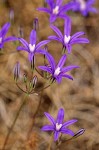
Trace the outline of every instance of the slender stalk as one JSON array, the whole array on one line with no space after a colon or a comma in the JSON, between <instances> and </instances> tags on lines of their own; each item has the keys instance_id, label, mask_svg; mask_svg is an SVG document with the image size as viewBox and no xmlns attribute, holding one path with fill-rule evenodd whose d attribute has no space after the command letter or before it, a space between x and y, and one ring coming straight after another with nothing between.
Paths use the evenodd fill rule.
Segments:
<instances>
[{"instance_id":1,"label":"slender stalk","mask_svg":"<svg viewBox=\"0 0 99 150\"><path fill-rule=\"evenodd\" d=\"M8 132L7 137L6 135L5 141L3 145L2 149L5 150L6 146L12 131L18 118L22 108L23 108L24 105L27 99L25 98L29 95L25 95L25 97L19 108L19 109L13 122L9 131Z\"/></svg>"},{"instance_id":2,"label":"slender stalk","mask_svg":"<svg viewBox=\"0 0 99 150\"><path fill-rule=\"evenodd\" d=\"M41 94L39 102L36 110L33 116L33 120L30 128L28 134L28 139L29 137L31 132L34 124L35 124L35 119L41 105L42 99L42 97L43 91L42 94Z\"/></svg>"}]
</instances>

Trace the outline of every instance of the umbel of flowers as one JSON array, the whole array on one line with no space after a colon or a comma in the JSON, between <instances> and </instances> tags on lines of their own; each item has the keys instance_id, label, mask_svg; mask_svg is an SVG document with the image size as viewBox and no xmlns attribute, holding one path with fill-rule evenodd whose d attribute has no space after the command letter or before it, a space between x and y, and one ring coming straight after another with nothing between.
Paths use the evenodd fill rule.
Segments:
<instances>
[{"instance_id":1,"label":"umbel of flowers","mask_svg":"<svg viewBox=\"0 0 99 150\"><path fill-rule=\"evenodd\" d=\"M73 77L67 73L73 69L79 68L79 66L74 65L64 66L65 62L67 58L67 54L65 53L71 54L72 50L72 46L75 44L82 44L89 43L88 39L84 37L81 37L85 34L83 31L77 32L72 35L71 34L72 23L70 17L65 13L70 10L77 11L81 11L82 15L86 16L91 12L95 12L96 14L96 9L91 6L94 2L94 0L90 0L86 1L82 0L72 0L67 4L63 4L63 0L55 0L57 1L51 0L45 0L46 4L47 2L47 7L37 8L37 10L45 12L49 14L49 23L51 28L55 33L57 35L50 35L49 34L48 39L41 41L37 44L37 31L36 33L37 28L37 24L38 22L36 18L34 21L35 26L32 30L30 34L29 41L28 43L24 38L11 36L9 37L5 37L8 30L10 26L10 23L7 23L1 28L0 33L0 48L1 50L4 46L5 41L6 42L13 41L17 40L22 44L17 46L17 51L22 51L28 53L28 59L30 64L31 62L32 69L36 69L35 62L35 56L36 54L40 54L44 55L44 58L46 58L48 63L43 65L37 66L37 68L48 74L48 78L46 77L49 81L53 81L49 85L43 88L43 89L47 88L53 83L58 82L59 85L62 81L62 78L73 80ZM44 131L52 131L54 134L54 140L57 141L61 132L63 134L68 134L72 136L73 137L80 135L85 131L82 129L75 134L73 131L68 128L68 126L73 124L73 123L77 122L77 119L73 119L66 122L63 122L64 118L64 109L60 108L58 112L57 119L55 119L48 113L44 113L51 123L51 125L47 125L43 126L41 130ZM52 40L55 40L62 45L62 52L64 48L64 53L61 57L58 63L55 62L54 58L44 47L44 46L49 43L54 41ZM23 91L18 84L18 79L20 75L20 65L18 61L14 69L14 78L19 89L26 93L31 94L39 92L40 91L35 91L35 87L38 79L36 75L33 77L32 81L29 81L29 87L28 91ZM59 28L58 29L55 25L51 24L56 21L57 17L58 18L64 19L64 33L61 32ZM11 130L10 130L5 141L3 148L4 149L5 147L10 134ZM24 81L26 85L26 89L27 87L27 78L28 77L24 76ZM12 128L13 128L15 123L17 119L15 118L14 123L13 121Z\"/></svg>"}]
</instances>

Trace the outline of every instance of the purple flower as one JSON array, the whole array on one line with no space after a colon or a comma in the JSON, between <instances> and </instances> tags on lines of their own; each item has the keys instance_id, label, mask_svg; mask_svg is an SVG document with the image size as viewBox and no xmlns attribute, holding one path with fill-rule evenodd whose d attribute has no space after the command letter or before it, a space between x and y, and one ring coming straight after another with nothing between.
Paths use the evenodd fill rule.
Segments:
<instances>
[{"instance_id":1,"label":"purple flower","mask_svg":"<svg viewBox=\"0 0 99 150\"><path fill-rule=\"evenodd\" d=\"M73 3L75 3L75 5L73 9L75 11L80 11L83 16L86 16L90 13L88 12L97 13L96 7L95 9L92 5L95 3L95 0L86 0L88 1L82 0L73 0Z\"/></svg>"},{"instance_id":2,"label":"purple flower","mask_svg":"<svg viewBox=\"0 0 99 150\"><path fill-rule=\"evenodd\" d=\"M72 66L63 67L64 64L66 60L66 55L64 54L61 58L58 64L56 65L53 57L52 57L47 51L46 56L49 62L50 66L39 66L40 69L45 71L49 73L50 74L51 74L52 79L58 81L56 82L60 83L63 77L66 78L73 80L72 76L68 75L67 72L75 68L80 68L78 66L70 65Z\"/></svg>"},{"instance_id":3,"label":"purple flower","mask_svg":"<svg viewBox=\"0 0 99 150\"><path fill-rule=\"evenodd\" d=\"M56 31L57 36L49 36L48 39L53 40L55 40L61 42L63 46L63 48L67 49L68 53L72 52L71 51L72 46L73 44L84 43L89 43L89 40L85 38L81 38L79 37L85 34L84 32L78 32L71 36L70 33L71 35L71 20L68 18L69 19L65 20L64 29L64 34L63 36L61 32L56 26L52 25L50 26L54 31L55 33Z\"/></svg>"},{"instance_id":4,"label":"purple flower","mask_svg":"<svg viewBox=\"0 0 99 150\"><path fill-rule=\"evenodd\" d=\"M56 19L57 18L59 17L65 19L66 17L66 13L65 15L66 12L74 7L74 4L73 3L69 3L62 6L62 4L63 0L56 0L56 2L55 4L54 0L46 0L47 4L48 4L49 8L38 8L37 10L46 12L47 13L50 15L50 23L54 22Z\"/></svg>"},{"instance_id":5,"label":"purple flower","mask_svg":"<svg viewBox=\"0 0 99 150\"><path fill-rule=\"evenodd\" d=\"M5 42L7 42L12 41L17 39L17 38L12 36L5 38L5 36L7 33L10 26L10 23L9 22L5 24L4 25L0 31L0 48L3 48Z\"/></svg>"},{"instance_id":6,"label":"purple flower","mask_svg":"<svg viewBox=\"0 0 99 150\"><path fill-rule=\"evenodd\" d=\"M49 113L44 112L46 113L44 113L45 115L51 123L51 125L45 125L44 128L43 126L41 130L46 131L53 131L54 133L54 140L57 141L60 133L72 135L70 136L74 136L74 132L66 127L68 127L68 126L78 121L76 119L70 120L64 123L63 124L64 116L64 111L61 107L61 109L59 109L56 121Z\"/></svg>"},{"instance_id":7,"label":"purple flower","mask_svg":"<svg viewBox=\"0 0 99 150\"><path fill-rule=\"evenodd\" d=\"M46 40L42 41L37 44L36 43L37 38L36 35L36 31L34 30L32 30L30 34L30 42L28 43L27 41L22 38L18 38L20 42L25 46L23 47L24 46L19 46L18 45L17 50L22 50L28 52L29 55L28 56L30 62L31 62L36 52L37 53L45 54L45 51L39 48L42 46L50 42L50 40Z\"/></svg>"}]
</instances>

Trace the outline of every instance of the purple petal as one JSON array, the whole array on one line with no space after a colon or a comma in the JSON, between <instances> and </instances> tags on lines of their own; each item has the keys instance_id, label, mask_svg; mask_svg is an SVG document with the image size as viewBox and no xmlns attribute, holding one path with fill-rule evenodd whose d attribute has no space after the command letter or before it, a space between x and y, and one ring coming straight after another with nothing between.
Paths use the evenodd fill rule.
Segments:
<instances>
[{"instance_id":1,"label":"purple petal","mask_svg":"<svg viewBox=\"0 0 99 150\"><path fill-rule=\"evenodd\" d=\"M51 14L50 17L50 23L52 23L56 20L57 16L58 15Z\"/></svg>"},{"instance_id":2,"label":"purple petal","mask_svg":"<svg viewBox=\"0 0 99 150\"><path fill-rule=\"evenodd\" d=\"M50 26L57 35L62 39L63 39L63 36L61 32L56 26L52 25L50 25Z\"/></svg>"},{"instance_id":3,"label":"purple petal","mask_svg":"<svg viewBox=\"0 0 99 150\"><path fill-rule=\"evenodd\" d=\"M28 45L27 41L22 38L18 38L21 43L27 48L28 48Z\"/></svg>"},{"instance_id":4,"label":"purple petal","mask_svg":"<svg viewBox=\"0 0 99 150\"><path fill-rule=\"evenodd\" d=\"M10 37L8 37L3 40L4 42L15 41L19 39L13 36Z\"/></svg>"},{"instance_id":5,"label":"purple petal","mask_svg":"<svg viewBox=\"0 0 99 150\"><path fill-rule=\"evenodd\" d=\"M0 36L4 37L8 31L9 27L10 27L10 23L9 22L5 24L4 25L1 30L0 32Z\"/></svg>"},{"instance_id":6,"label":"purple petal","mask_svg":"<svg viewBox=\"0 0 99 150\"><path fill-rule=\"evenodd\" d=\"M29 61L31 62L33 59L34 53L29 53L28 56Z\"/></svg>"},{"instance_id":7,"label":"purple petal","mask_svg":"<svg viewBox=\"0 0 99 150\"><path fill-rule=\"evenodd\" d=\"M67 67L62 68L61 72L62 70L62 74L63 73L67 72L75 68L79 68L79 66L72 65Z\"/></svg>"},{"instance_id":8,"label":"purple petal","mask_svg":"<svg viewBox=\"0 0 99 150\"><path fill-rule=\"evenodd\" d=\"M58 41L62 43L62 39L61 39L56 36L49 36L48 39L50 40L54 40Z\"/></svg>"},{"instance_id":9,"label":"purple petal","mask_svg":"<svg viewBox=\"0 0 99 150\"><path fill-rule=\"evenodd\" d=\"M37 8L38 11L42 11L47 13L50 14L51 12L49 9L45 8Z\"/></svg>"},{"instance_id":10,"label":"purple petal","mask_svg":"<svg viewBox=\"0 0 99 150\"><path fill-rule=\"evenodd\" d=\"M40 48L40 47L49 43L51 41L49 40L45 40L40 42L36 45L36 50Z\"/></svg>"},{"instance_id":11,"label":"purple petal","mask_svg":"<svg viewBox=\"0 0 99 150\"><path fill-rule=\"evenodd\" d=\"M52 72L50 68L45 66L38 66L38 68L42 70L50 73L51 75L52 73Z\"/></svg>"},{"instance_id":12,"label":"purple petal","mask_svg":"<svg viewBox=\"0 0 99 150\"><path fill-rule=\"evenodd\" d=\"M62 76L59 76L55 77L57 82L59 83L57 84L60 84L62 80Z\"/></svg>"},{"instance_id":13,"label":"purple petal","mask_svg":"<svg viewBox=\"0 0 99 150\"><path fill-rule=\"evenodd\" d=\"M55 63L54 59L51 54L50 55L47 51L46 53L46 56L49 62L52 69L52 72L54 72L55 68Z\"/></svg>"},{"instance_id":14,"label":"purple petal","mask_svg":"<svg viewBox=\"0 0 99 150\"><path fill-rule=\"evenodd\" d=\"M85 43L89 43L89 40L86 38L78 38L76 39L71 41L70 44L74 44Z\"/></svg>"},{"instance_id":15,"label":"purple petal","mask_svg":"<svg viewBox=\"0 0 99 150\"><path fill-rule=\"evenodd\" d=\"M56 121L56 123L61 124L63 123L64 117L64 109L60 108L62 109L59 109Z\"/></svg>"},{"instance_id":16,"label":"purple petal","mask_svg":"<svg viewBox=\"0 0 99 150\"><path fill-rule=\"evenodd\" d=\"M19 47L18 45L17 50L21 50L29 52L28 51L28 49L24 47L20 46Z\"/></svg>"},{"instance_id":17,"label":"purple petal","mask_svg":"<svg viewBox=\"0 0 99 150\"><path fill-rule=\"evenodd\" d=\"M95 0L88 0L87 5L91 5L95 3Z\"/></svg>"},{"instance_id":18,"label":"purple petal","mask_svg":"<svg viewBox=\"0 0 99 150\"><path fill-rule=\"evenodd\" d=\"M46 51L42 49L38 50L36 50L35 53L39 53L45 55L46 53Z\"/></svg>"},{"instance_id":19,"label":"purple petal","mask_svg":"<svg viewBox=\"0 0 99 150\"><path fill-rule=\"evenodd\" d=\"M80 36L86 34L83 32L79 32L75 33L72 37L71 35L71 41L79 37Z\"/></svg>"},{"instance_id":20,"label":"purple petal","mask_svg":"<svg viewBox=\"0 0 99 150\"><path fill-rule=\"evenodd\" d=\"M98 10L96 8L92 8L92 7L88 9L88 11L94 13L98 13Z\"/></svg>"},{"instance_id":21,"label":"purple petal","mask_svg":"<svg viewBox=\"0 0 99 150\"><path fill-rule=\"evenodd\" d=\"M68 134L72 136L74 136L74 132L73 131L69 129L61 128L61 133Z\"/></svg>"},{"instance_id":22,"label":"purple petal","mask_svg":"<svg viewBox=\"0 0 99 150\"><path fill-rule=\"evenodd\" d=\"M69 4L65 4L65 5L61 7L60 12L60 13L69 11L69 10L73 9L75 4L73 3L67 3Z\"/></svg>"},{"instance_id":23,"label":"purple petal","mask_svg":"<svg viewBox=\"0 0 99 150\"><path fill-rule=\"evenodd\" d=\"M64 35L68 36L66 37L70 36L71 30L71 20L72 19L68 18L65 20L64 31Z\"/></svg>"},{"instance_id":24,"label":"purple petal","mask_svg":"<svg viewBox=\"0 0 99 150\"><path fill-rule=\"evenodd\" d=\"M42 127L41 130L44 131L53 131L54 130L54 126L50 125L46 125Z\"/></svg>"},{"instance_id":25,"label":"purple petal","mask_svg":"<svg viewBox=\"0 0 99 150\"><path fill-rule=\"evenodd\" d=\"M69 75L65 74L60 75L65 78L67 78L71 80L73 80L73 77Z\"/></svg>"},{"instance_id":26,"label":"purple petal","mask_svg":"<svg viewBox=\"0 0 99 150\"><path fill-rule=\"evenodd\" d=\"M74 119L69 121L68 121L63 124L62 127L63 128L68 126L78 121L79 120Z\"/></svg>"},{"instance_id":27,"label":"purple petal","mask_svg":"<svg viewBox=\"0 0 99 150\"><path fill-rule=\"evenodd\" d=\"M52 10L55 6L54 0L46 0L46 1Z\"/></svg>"},{"instance_id":28,"label":"purple petal","mask_svg":"<svg viewBox=\"0 0 99 150\"><path fill-rule=\"evenodd\" d=\"M44 112L46 113L44 113L45 115L52 124L55 125L55 121L53 117L48 113Z\"/></svg>"},{"instance_id":29,"label":"purple petal","mask_svg":"<svg viewBox=\"0 0 99 150\"><path fill-rule=\"evenodd\" d=\"M64 19L65 20L68 16L65 14L61 14L61 13L57 16L60 18Z\"/></svg>"},{"instance_id":30,"label":"purple petal","mask_svg":"<svg viewBox=\"0 0 99 150\"><path fill-rule=\"evenodd\" d=\"M3 48L4 44L3 41L0 45L0 49Z\"/></svg>"},{"instance_id":31,"label":"purple petal","mask_svg":"<svg viewBox=\"0 0 99 150\"><path fill-rule=\"evenodd\" d=\"M60 67L58 68L62 68L66 60L66 55L64 54L61 58L57 66L57 68Z\"/></svg>"},{"instance_id":32,"label":"purple petal","mask_svg":"<svg viewBox=\"0 0 99 150\"><path fill-rule=\"evenodd\" d=\"M59 136L60 132L55 131L54 136L54 141L57 141Z\"/></svg>"},{"instance_id":33,"label":"purple petal","mask_svg":"<svg viewBox=\"0 0 99 150\"><path fill-rule=\"evenodd\" d=\"M56 6L61 6L63 1L64 0L57 0L56 2Z\"/></svg>"},{"instance_id":34,"label":"purple petal","mask_svg":"<svg viewBox=\"0 0 99 150\"><path fill-rule=\"evenodd\" d=\"M66 44L66 48L69 54L71 53L71 45L70 44Z\"/></svg>"},{"instance_id":35,"label":"purple petal","mask_svg":"<svg viewBox=\"0 0 99 150\"><path fill-rule=\"evenodd\" d=\"M36 31L34 30L32 30L30 34L30 43L31 45L36 44Z\"/></svg>"}]
</instances>

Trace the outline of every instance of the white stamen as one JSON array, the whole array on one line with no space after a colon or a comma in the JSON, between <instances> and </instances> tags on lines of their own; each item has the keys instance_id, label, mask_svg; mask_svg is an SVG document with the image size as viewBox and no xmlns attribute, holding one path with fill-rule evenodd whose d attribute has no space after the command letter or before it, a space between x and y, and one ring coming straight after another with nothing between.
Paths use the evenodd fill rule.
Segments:
<instances>
[{"instance_id":1,"label":"white stamen","mask_svg":"<svg viewBox=\"0 0 99 150\"><path fill-rule=\"evenodd\" d=\"M0 45L2 42L2 37L0 37Z\"/></svg>"},{"instance_id":2,"label":"white stamen","mask_svg":"<svg viewBox=\"0 0 99 150\"><path fill-rule=\"evenodd\" d=\"M86 8L86 2L83 0L78 0L78 1L80 4L80 8L81 10L85 10Z\"/></svg>"},{"instance_id":3,"label":"white stamen","mask_svg":"<svg viewBox=\"0 0 99 150\"><path fill-rule=\"evenodd\" d=\"M71 36L68 36L68 38L65 34L64 39L64 43L67 44L69 43Z\"/></svg>"},{"instance_id":4,"label":"white stamen","mask_svg":"<svg viewBox=\"0 0 99 150\"><path fill-rule=\"evenodd\" d=\"M60 67L59 67L55 70L54 75L60 75L58 74L62 71L60 71Z\"/></svg>"},{"instance_id":5,"label":"white stamen","mask_svg":"<svg viewBox=\"0 0 99 150\"><path fill-rule=\"evenodd\" d=\"M56 130L59 131L62 126L62 124L60 124L56 123Z\"/></svg>"},{"instance_id":6,"label":"white stamen","mask_svg":"<svg viewBox=\"0 0 99 150\"><path fill-rule=\"evenodd\" d=\"M30 43L29 46L30 52L34 52L35 48L35 44L31 45Z\"/></svg>"},{"instance_id":7,"label":"white stamen","mask_svg":"<svg viewBox=\"0 0 99 150\"><path fill-rule=\"evenodd\" d=\"M59 12L59 6L56 6L53 10L53 14L57 15Z\"/></svg>"}]
</instances>

